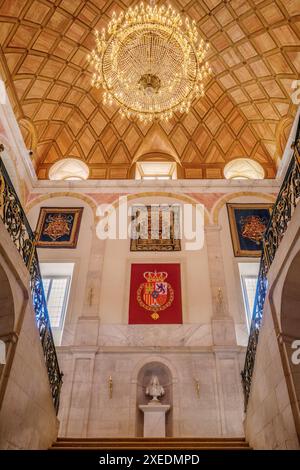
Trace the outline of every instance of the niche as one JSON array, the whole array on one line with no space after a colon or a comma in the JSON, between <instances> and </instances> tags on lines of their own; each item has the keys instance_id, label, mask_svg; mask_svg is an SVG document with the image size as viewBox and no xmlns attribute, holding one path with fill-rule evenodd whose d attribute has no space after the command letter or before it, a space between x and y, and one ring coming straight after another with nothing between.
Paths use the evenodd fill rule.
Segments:
<instances>
[{"instance_id":1,"label":"niche","mask_svg":"<svg viewBox=\"0 0 300 470\"><path fill-rule=\"evenodd\" d=\"M170 410L166 415L166 436L171 438L172 434L173 408L173 398L172 375L168 367L160 362L149 362L140 369L137 379L136 422L136 437L143 437L143 412L139 410L138 406L149 402L151 398L145 395L146 388L151 380L152 375L156 375L158 378L160 383L163 387L165 392L164 396L159 400L161 404L167 404L171 406Z\"/></svg>"}]
</instances>

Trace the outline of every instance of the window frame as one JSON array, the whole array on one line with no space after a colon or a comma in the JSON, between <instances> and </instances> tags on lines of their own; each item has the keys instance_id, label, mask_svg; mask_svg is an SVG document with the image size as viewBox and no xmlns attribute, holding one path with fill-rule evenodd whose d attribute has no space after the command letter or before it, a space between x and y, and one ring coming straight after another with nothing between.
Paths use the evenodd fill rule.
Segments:
<instances>
[{"instance_id":1,"label":"window frame","mask_svg":"<svg viewBox=\"0 0 300 470\"><path fill-rule=\"evenodd\" d=\"M256 281L256 287L257 285L258 276L257 276L253 274L240 274L241 284L242 288L242 292L246 317L246 318L248 329L250 332L250 328L252 319L253 310L251 311L250 312L249 298L245 279L248 278L257 280ZM254 297L254 301L255 303L255 296ZM256 288L255 290L255 294L256 294ZM254 307L254 303L253 304Z\"/></svg>"},{"instance_id":2,"label":"window frame","mask_svg":"<svg viewBox=\"0 0 300 470\"><path fill-rule=\"evenodd\" d=\"M152 180L172 180L172 175L162 174L160 175L141 175L141 179L145 181Z\"/></svg>"},{"instance_id":3,"label":"window frame","mask_svg":"<svg viewBox=\"0 0 300 470\"><path fill-rule=\"evenodd\" d=\"M167 180L165 179L172 180L177 179L177 166L176 162L168 160L162 159L161 160L155 159L147 159L136 162L135 175L135 180L145 180L143 181L152 180ZM159 172L151 171L145 171L145 166L146 168L148 164L153 165L167 164L168 168L166 171L157 171Z\"/></svg>"},{"instance_id":4,"label":"window frame","mask_svg":"<svg viewBox=\"0 0 300 470\"><path fill-rule=\"evenodd\" d=\"M47 308L51 327L51 329L56 330L60 330L62 329L66 314L66 312L68 304L70 289L72 275L45 275L43 277L42 275L43 287L47 304ZM51 316L48 309L48 301L51 293L51 289L53 281L59 279L66 279L67 281L64 296L63 305L62 305L60 318L58 326L53 326L51 323ZM50 279L49 290L48 288L47 296L46 294L44 286L44 279Z\"/></svg>"}]
</instances>

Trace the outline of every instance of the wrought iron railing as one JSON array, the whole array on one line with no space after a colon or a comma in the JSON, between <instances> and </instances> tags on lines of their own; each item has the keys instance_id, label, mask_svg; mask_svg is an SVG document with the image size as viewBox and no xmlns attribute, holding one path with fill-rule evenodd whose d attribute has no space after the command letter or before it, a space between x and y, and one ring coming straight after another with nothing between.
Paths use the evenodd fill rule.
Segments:
<instances>
[{"instance_id":1,"label":"wrought iron railing","mask_svg":"<svg viewBox=\"0 0 300 470\"><path fill-rule=\"evenodd\" d=\"M1 158L0 159L0 216L11 238L18 250L22 258L30 273L32 298L36 321L42 345L54 405L56 412L58 412L60 391L62 383L62 374L60 371L50 324L46 301L44 292L35 243L35 238L18 197L12 184ZM0 153L4 147L0 146Z\"/></svg>"},{"instance_id":2,"label":"wrought iron railing","mask_svg":"<svg viewBox=\"0 0 300 470\"><path fill-rule=\"evenodd\" d=\"M293 154L286 173L285 177L274 205L269 223L264 236L262 253L252 317L248 344L246 354L244 368L241 374L244 393L245 412L248 403L254 366L260 328L263 316L263 312L267 289L267 273L273 261L278 247L283 237L298 201L300 200L300 119L293 148Z\"/></svg>"}]
</instances>

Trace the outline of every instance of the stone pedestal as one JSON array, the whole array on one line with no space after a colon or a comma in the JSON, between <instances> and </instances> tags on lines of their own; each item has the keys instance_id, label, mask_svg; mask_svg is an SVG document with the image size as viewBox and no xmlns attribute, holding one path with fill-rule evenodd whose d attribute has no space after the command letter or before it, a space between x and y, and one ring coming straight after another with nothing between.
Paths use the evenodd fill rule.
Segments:
<instances>
[{"instance_id":1,"label":"stone pedestal","mask_svg":"<svg viewBox=\"0 0 300 470\"><path fill-rule=\"evenodd\" d=\"M166 413L170 410L170 405L163 405L158 402L150 403L146 405L139 405L139 409L144 412L144 430L143 437L166 437Z\"/></svg>"}]
</instances>

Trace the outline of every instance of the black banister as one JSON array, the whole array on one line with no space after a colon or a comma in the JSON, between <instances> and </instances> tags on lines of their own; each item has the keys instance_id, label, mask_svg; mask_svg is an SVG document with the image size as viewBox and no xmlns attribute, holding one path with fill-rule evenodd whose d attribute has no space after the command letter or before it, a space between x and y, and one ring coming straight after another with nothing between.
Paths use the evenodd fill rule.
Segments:
<instances>
[{"instance_id":1,"label":"black banister","mask_svg":"<svg viewBox=\"0 0 300 470\"><path fill-rule=\"evenodd\" d=\"M62 374L60 370L56 353L47 307L40 270L34 235L18 197L1 158L0 159L0 216L10 236L21 256L30 273L32 299L36 321L42 345L50 386L51 392L56 413L58 412L60 391L62 383ZM0 145L0 153L4 147Z\"/></svg>"}]
</instances>

